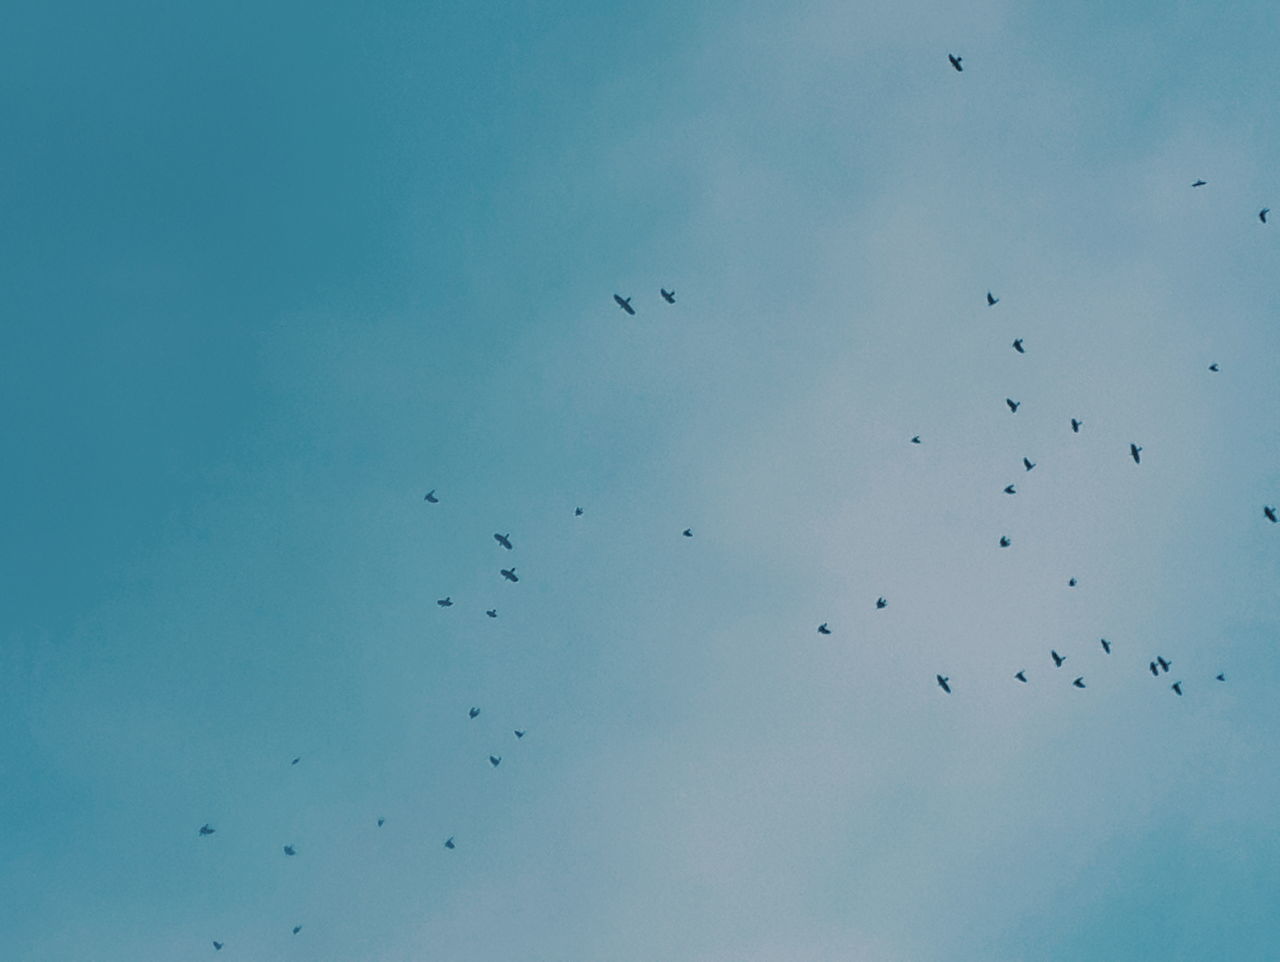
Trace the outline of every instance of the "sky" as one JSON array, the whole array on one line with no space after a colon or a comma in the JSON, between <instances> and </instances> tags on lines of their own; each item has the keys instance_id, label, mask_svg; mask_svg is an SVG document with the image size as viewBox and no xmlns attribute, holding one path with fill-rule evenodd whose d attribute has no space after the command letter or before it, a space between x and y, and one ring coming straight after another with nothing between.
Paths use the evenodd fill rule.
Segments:
<instances>
[{"instance_id":1,"label":"sky","mask_svg":"<svg viewBox=\"0 0 1280 962\"><path fill-rule=\"evenodd\" d=\"M0 548L0 955L23 962L211 958L329 962L472 960L763 962L1273 958L1280 871L1279 530L1262 513L1280 502L1279 227L1257 216L1280 199L1275 4L760 3L535 5L54 2L13 10L0 41L0 108L9 147L0 166L4 520Z\"/></svg>"}]
</instances>

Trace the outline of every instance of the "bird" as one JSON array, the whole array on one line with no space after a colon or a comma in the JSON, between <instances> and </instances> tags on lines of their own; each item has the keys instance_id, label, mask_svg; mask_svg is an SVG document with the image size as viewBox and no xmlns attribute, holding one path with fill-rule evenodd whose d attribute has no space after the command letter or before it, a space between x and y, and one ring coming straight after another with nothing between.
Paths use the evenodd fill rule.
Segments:
<instances>
[{"instance_id":1,"label":"bird","mask_svg":"<svg viewBox=\"0 0 1280 962\"><path fill-rule=\"evenodd\" d=\"M997 297L993 296L992 292L988 291L986 295L987 305L989 306L993 306L998 303L1000 299Z\"/></svg>"},{"instance_id":2,"label":"bird","mask_svg":"<svg viewBox=\"0 0 1280 962\"><path fill-rule=\"evenodd\" d=\"M430 503L434 504L439 502L438 498L435 494L435 489L433 489L425 495L424 500Z\"/></svg>"},{"instance_id":3,"label":"bird","mask_svg":"<svg viewBox=\"0 0 1280 962\"><path fill-rule=\"evenodd\" d=\"M1020 402L1015 401L1009 398L1006 398L1006 403L1012 413L1016 413L1020 406Z\"/></svg>"},{"instance_id":4,"label":"bird","mask_svg":"<svg viewBox=\"0 0 1280 962\"><path fill-rule=\"evenodd\" d=\"M377 817L377 827L382 827L385 823L385 817Z\"/></svg>"},{"instance_id":5,"label":"bird","mask_svg":"<svg viewBox=\"0 0 1280 962\"><path fill-rule=\"evenodd\" d=\"M1215 676L1216 680L1222 682L1226 682L1225 673L1220 673Z\"/></svg>"},{"instance_id":6,"label":"bird","mask_svg":"<svg viewBox=\"0 0 1280 962\"><path fill-rule=\"evenodd\" d=\"M944 691L949 694L951 693L951 689L949 685L949 677L944 676L936 675L937 683Z\"/></svg>"},{"instance_id":7,"label":"bird","mask_svg":"<svg viewBox=\"0 0 1280 962\"><path fill-rule=\"evenodd\" d=\"M301 761L301 757L299 756L293 758L290 764L293 765L297 765Z\"/></svg>"},{"instance_id":8,"label":"bird","mask_svg":"<svg viewBox=\"0 0 1280 962\"><path fill-rule=\"evenodd\" d=\"M207 823L202 825L198 831L200 836L206 836L214 834L216 830L211 825Z\"/></svg>"},{"instance_id":9,"label":"bird","mask_svg":"<svg viewBox=\"0 0 1280 962\"><path fill-rule=\"evenodd\" d=\"M1208 183L1202 179L1197 179L1191 186L1194 188L1205 186Z\"/></svg>"},{"instance_id":10,"label":"bird","mask_svg":"<svg viewBox=\"0 0 1280 962\"><path fill-rule=\"evenodd\" d=\"M497 609L487 609L485 613L488 617L493 618L497 618Z\"/></svg>"},{"instance_id":11,"label":"bird","mask_svg":"<svg viewBox=\"0 0 1280 962\"><path fill-rule=\"evenodd\" d=\"M1011 540L1006 536L1001 536L999 542L999 546L1003 548L1011 545Z\"/></svg>"},{"instance_id":12,"label":"bird","mask_svg":"<svg viewBox=\"0 0 1280 962\"><path fill-rule=\"evenodd\" d=\"M1075 577L1071 577L1068 582L1068 587L1074 587L1078 585L1078 581Z\"/></svg>"},{"instance_id":13,"label":"bird","mask_svg":"<svg viewBox=\"0 0 1280 962\"><path fill-rule=\"evenodd\" d=\"M1079 433L1080 428L1083 423L1080 419L1072 418L1071 421L1071 425L1073 433Z\"/></svg>"},{"instance_id":14,"label":"bird","mask_svg":"<svg viewBox=\"0 0 1280 962\"><path fill-rule=\"evenodd\" d=\"M682 534L684 537L691 538L693 537L693 533L691 528L687 528L683 530Z\"/></svg>"},{"instance_id":15,"label":"bird","mask_svg":"<svg viewBox=\"0 0 1280 962\"><path fill-rule=\"evenodd\" d=\"M1159 673L1159 670L1155 661L1149 662L1149 669L1152 675L1158 677Z\"/></svg>"},{"instance_id":16,"label":"bird","mask_svg":"<svg viewBox=\"0 0 1280 962\"><path fill-rule=\"evenodd\" d=\"M1003 489L1003 493L1010 495L1016 494L1016 489L1014 484L1010 484Z\"/></svg>"},{"instance_id":17,"label":"bird","mask_svg":"<svg viewBox=\"0 0 1280 962\"><path fill-rule=\"evenodd\" d=\"M1100 639L1101 646L1106 654L1111 654L1111 643L1107 639L1103 638L1104 639Z\"/></svg>"},{"instance_id":18,"label":"bird","mask_svg":"<svg viewBox=\"0 0 1280 962\"><path fill-rule=\"evenodd\" d=\"M525 730L514 730L514 734L518 739L522 739L525 736L526 732Z\"/></svg>"},{"instance_id":19,"label":"bird","mask_svg":"<svg viewBox=\"0 0 1280 962\"><path fill-rule=\"evenodd\" d=\"M1025 352L1023 345L1023 339L1021 338L1013 340L1012 345L1013 349L1020 354L1024 354Z\"/></svg>"},{"instance_id":20,"label":"bird","mask_svg":"<svg viewBox=\"0 0 1280 962\"><path fill-rule=\"evenodd\" d=\"M1220 371L1219 364L1216 362L1209 364L1208 370L1216 373Z\"/></svg>"},{"instance_id":21,"label":"bird","mask_svg":"<svg viewBox=\"0 0 1280 962\"><path fill-rule=\"evenodd\" d=\"M622 298L619 294L614 294L613 296L618 305L629 315L635 315L636 313L635 309L631 306L630 302L631 298Z\"/></svg>"},{"instance_id":22,"label":"bird","mask_svg":"<svg viewBox=\"0 0 1280 962\"><path fill-rule=\"evenodd\" d=\"M214 940L212 943L215 951L219 951L224 947L224 943Z\"/></svg>"},{"instance_id":23,"label":"bird","mask_svg":"<svg viewBox=\"0 0 1280 962\"><path fill-rule=\"evenodd\" d=\"M1079 676L1071 683L1076 687L1082 689L1087 688L1083 680L1083 676Z\"/></svg>"},{"instance_id":24,"label":"bird","mask_svg":"<svg viewBox=\"0 0 1280 962\"><path fill-rule=\"evenodd\" d=\"M1025 670L1020 670L1013 676L1018 680L1023 683L1027 683L1027 679L1025 675Z\"/></svg>"},{"instance_id":25,"label":"bird","mask_svg":"<svg viewBox=\"0 0 1280 962\"><path fill-rule=\"evenodd\" d=\"M455 848L454 837L450 836L444 843L444 848L452 850Z\"/></svg>"},{"instance_id":26,"label":"bird","mask_svg":"<svg viewBox=\"0 0 1280 962\"><path fill-rule=\"evenodd\" d=\"M509 534L502 534L496 533L492 536L500 545L508 550L512 550L513 546L509 538Z\"/></svg>"},{"instance_id":27,"label":"bird","mask_svg":"<svg viewBox=\"0 0 1280 962\"><path fill-rule=\"evenodd\" d=\"M1164 672L1168 672L1172 662L1166 660L1161 656L1157 656L1156 662Z\"/></svg>"},{"instance_id":28,"label":"bird","mask_svg":"<svg viewBox=\"0 0 1280 962\"><path fill-rule=\"evenodd\" d=\"M1260 221L1265 224L1267 221L1267 215L1271 208L1264 208L1259 211L1258 217Z\"/></svg>"},{"instance_id":29,"label":"bird","mask_svg":"<svg viewBox=\"0 0 1280 962\"><path fill-rule=\"evenodd\" d=\"M818 626L817 630L819 634L826 635L830 635L831 631L829 628L827 623L823 623Z\"/></svg>"},{"instance_id":30,"label":"bird","mask_svg":"<svg viewBox=\"0 0 1280 962\"><path fill-rule=\"evenodd\" d=\"M660 288L661 295L668 304L675 304L675 294L674 290L668 291L664 288Z\"/></svg>"},{"instance_id":31,"label":"bird","mask_svg":"<svg viewBox=\"0 0 1280 962\"><path fill-rule=\"evenodd\" d=\"M1275 523L1277 522L1277 512L1275 507L1271 506L1264 506L1264 515L1270 522Z\"/></svg>"},{"instance_id":32,"label":"bird","mask_svg":"<svg viewBox=\"0 0 1280 962\"><path fill-rule=\"evenodd\" d=\"M879 597L876 602L876 609L878 610L887 607L887 600L883 597Z\"/></svg>"},{"instance_id":33,"label":"bird","mask_svg":"<svg viewBox=\"0 0 1280 962\"><path fill-rule=\"evenodd\" d=\"M500 572L505 579L513 583L518 582L519 579L515 572L517 570L513 567L509 569L500 569Z\"/></svg>"},{"instance_id":34,"label":"bird","mask_svg":"<svg viewBox=\"0 0 1280 962\"><path fill-rule=\"evenodd\" d=\"M302 927L301 925L295 925L292 929L292 934L296 935L301 931Z\"/></svg>"},{"instance_id":35,"label":"bird","mask_svg":"<svg viewBox=\"0 0 1280 962\"><path fill-rule=\"evenodd\" d=\"M471 707L468 712L468 716L471 720L475 718L480 714L481 710L477 707Z\"/></svg>"},{"instance_id":36,"label":"bird","mask_svg":"<svg viewBox=\"0 0 1280 962\"><path fill-rule=\"evenodd\" d=\"M1051 656L1054 662L1056 668L1060 668L1067 657L1058 654L1055 650L1051 650Z\"/></svg>"},{"instance_id":37,"label":"bird","mask_svg":"<svg viewBox=\"0 0 1280 962\"><path fill-rule=\"evenodd\" d=\"M439 607L449 607L453 605L453 603L450 596L446 596L445 598L436 600Z\"/></svg>"},{"instance_id":38,"label":"bird","mask_svg":"<svg viewBox=\"0 0 1280 962\"><path fill-rule=\"evenodd\" d=\"M954 69L958 72L962 72L963 70L961 63L962 57L956 56L949 53L948 58Z\"/></svg>"},{"instance_id":39,"label":"bird","mask_svg":"<svg viewBox=\"0 0 1280 962\"><path fill-rule=\"evenodd\" d=\"M575 517L579 517L583 515L584 511L582 507L575 507L574 513Z\"/></svg>"},{"instance_id":40,"label":"bird","mask_svg":"<svg viewBox=\"0 0 1280 962\"><path fill-rule=\"evenodd\" d=\"M496 768L501 762L501 756L489 755L489 761L491 765Z\"/></svg>"},{"instance_id":41,"label":"bird","mask_svg":"<svg viewBox=\"0 0 1280 962\"><path fill-rule=\"evenodd\" d=\"M1171 689L1179 696L1183 695L1181 687L1181 681L1177 681L1171 685Z\"/></svg>"},{"instance_id":42,"label":"bird","mask_svg":"<svg viewBox=\"0 0 1280 962\"><path fill-rule=\"evenodd\" d=\"M919 434L911 438L911 443L916 444L922 444Z\"/></svg>"},{"instance_id":43,"label":"bird","mask_svg":"<svg viewBox=\"0 0 1280 962\"><path fill-rule=\"evenodd\" d=\"M296 848L292 845L283 845L283 851L286 856L291 856L296 855Z\"/></svg>"},{"instance_id":44,"label":"bird","mask_svg":"<svg viewBox=\"0 0 1280 962\"><path fill-rule=\"evenodd\" d=\"M1130 445L1130 454L1135 463L1140 463L1140 452L1144 449L1140 446L1132 443Z\"/></svg>"},{"instance_id":45,"label":"bird","mask_svg":"<svg viewBox=\"0 0 1280 962\"><path fill-rule=\"evenodd\" d=\"M1036 463L1029 460L1028 458L1024 457L1022 460L1026 471L1030 471L1036 467Z\"/></svg>"}]
</instances>

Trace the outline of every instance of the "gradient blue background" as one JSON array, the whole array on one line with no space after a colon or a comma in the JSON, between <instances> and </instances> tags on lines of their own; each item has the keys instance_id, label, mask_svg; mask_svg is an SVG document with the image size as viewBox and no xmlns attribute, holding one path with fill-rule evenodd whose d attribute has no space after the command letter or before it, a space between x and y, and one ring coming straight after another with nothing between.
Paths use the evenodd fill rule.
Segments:
<instances>
[{"instance_id":1,"label":"gradient blue background","mask_svg":"<svg viewBox=\"0 0 1280 962\"><path fill-rule=\"evenodd\" d=\"M1280 844L1276 636L1280 625L1280 532L1260 510L1280 501L1280 235L1255 214L1280 200L1275 4L818 3L794 4L30 4L10 12L0 43L0 287L3 291L0 657L0 953L5 959L116 962L202 958L270 960L1183 960L1276 958ZM1146 674L1157 652L1174 661L1170 677Z\"/></svg>"}]
</instances>

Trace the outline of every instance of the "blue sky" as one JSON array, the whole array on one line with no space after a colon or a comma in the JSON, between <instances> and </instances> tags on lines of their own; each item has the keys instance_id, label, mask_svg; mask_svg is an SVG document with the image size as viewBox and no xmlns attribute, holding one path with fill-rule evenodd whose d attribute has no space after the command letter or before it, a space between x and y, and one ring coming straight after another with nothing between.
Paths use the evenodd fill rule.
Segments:
<instances>
[{"instance_id":1,"label":"blue sky","mask_svg":"<svg viewBox=\"0 0 1280 962\"><path fill-rule=\"evenodd\" d=\"M1275 639L1280 622L1280 532L1261 513L1280 499L1276 233L1256 212L1279 203L1274 4L809 4L503 6L47 4L16 11L0 40L0 104L11 146L2 169L4 530L0 681L0 939L6 959L103 961L205 957L264 960L1062 960L1271 958L1280 867ZM1145 667L1159 653L1174 663L1158 680Z\"/></svg>"}]
</instances>

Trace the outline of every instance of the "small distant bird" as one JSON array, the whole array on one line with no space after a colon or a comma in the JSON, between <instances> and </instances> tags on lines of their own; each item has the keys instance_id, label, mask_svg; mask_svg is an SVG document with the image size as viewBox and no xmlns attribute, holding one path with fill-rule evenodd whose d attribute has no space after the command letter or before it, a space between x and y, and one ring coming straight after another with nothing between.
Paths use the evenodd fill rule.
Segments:
<instances>
[{"instance_id":1,"label":"small distant bird","mask_svg":"<svg viewBox=\"0 0 1280 962\"><path fill-rule=\"evenodd\" d=\"M826 635L830 635L831 633L827 623L823 623L818 626L817 630L819 634Z\"/></svg>"},{"instance_id":2,"label":"small distant bird","mask_svg":"<svg viewBox=\"0 0 1280 962\"><path fill-rule=\"evenodd\" d=\"M215 951L219 951L224 947L224 943L214 940L212 943Z\"/></svg>"},{"instance_id":3,"label":"small distant bird","mask_svg":"<svg viewBox=\"0 0 1280 962\"><path fill-rule=\"evenodd\" d=\"M1010 495L1016 494L1016 489L1014 484L1010 484L1003 489L1003 493Z\"/></svg>"},{"instance_id":4,"label":"small distant bird","mask_svg":"<svg viewBox=\"0 0 1280 962\"><path fill-rule=\"evenodd\" d=\"M1225 673L1220 673L1215 676L1216 680L1222 682L1226 682Z\"/></svg>"},{"instance_id":5,"label":"small distant bird","mask_svg":"<svg viewBox=\"0 0 1280 962\"><path fill-rule=\"evenodd\" d=\"M622 298L619 294L614 294L613 296L616 303L629 315L635 315L636 313L635 309L630 305L631 298Z\"/></svg>"},{"instance_id":6,"label":"small distant bird","mask_svg":"<svg viewBox=\"0 0 1280 962\"><path fill-rule=\"evenodd\" d=\"M1068 582L1068 587L1074 587L1078 585L1078 581L1075 577L1071 577Z\"/></svg>"},{"instance_id":7,"label":"small distant bird","mask_svg":"<svg viewBox=\"0 0 1280 962\"><path fill-rule=\"evenodd\" d=\"M1018 680L1023 683L1027 683L1027 679L1025 675L1025 670L1020 670L1013 676Z\"/></svg>"},{"instance_id":8,"label":"small distant bird","mask_svg":"<svg viewBox=\"0 0 1280 962\"><path fill-rule=\"evenodd\" d=\"M1263 224L1267 223L1267 215L1271 208L1264 208L1259 211L1258 217Z\"/></svg>"},{"instance_id":9,"label":"small distant bird","mask_svg":"<svg viewBox=\"0 0 1280 962\"><path fill-rule=\"evenodd\" d=\"M1020 402L1015 401L1009 398L1006 398L1006 403L1009 408L1015 414L1020 406Z\"/></svg>"},{"instance_id":10,"label":"small distant bird","mask_svg":"<svg viewBox=\"0 0 1280 962\"><path fill-rule=\"evenodd\" d=\"M578 517L582 516L584 512L583 508L579 507L575 507L574 516Z\"/></svg>"},{"instance_id":11,"label":"small distant bird","mask_svg":"<svg viewBox=\"0 0 1280 962\"><path fill-rule=\"evenodd\" d=\"M430 503L434 504L439 502L439 500L435 494L435 489L433 489L425 495L424 500Z\"/></svg>"},{"instance_id":12,"label":"small distant bird","mask_svg":"<svg viewBox=\"0 0 1280 962\"><path fill-rule=\"evenodd\" d=\"M911 438L911 443L916 444L922 444L920 436L916 435Z\"/></svg>"},{"instance_id":13,"label":"small distant bird","mask_svg":"<svg viewBox=\"0 0 1280 962\"><path fill-rule=\"evenodd\" d=\"M999 546L1003 548L1011 545L1011 540L1006 536L1001 536L999 542Z\"/></svg>"},{"instance_id":14,"label":"small distant bird","mask_svg":"<svg viewBox=\"0 0 1280 962\"><path fill-rule=\"evenodd\" d=\"M514 730L514 734L518 739L522 739L525 736L526 732L525 730Z\"/></svg>"},{"instance_id":15,"label":"small distant bird","mask_svg":"<svg viewBox=\"0 0 1280 962\"><path fill-rule=\"evenodd\" d=\"M1158 677L1159 673L1158 667L1155 661L1149 662L1149 670L1153 676Z\"/></svg>"},{"instance_id":16,"label":"small distant bird","mask_svg":"<svg viewBox=\"0 0 1280 962\"><path fill-rule=\"evenodd\" d=\"M961 64L962 57L956 56L949 53L948 56L949 61L953 67L958 73L963 71Z\"/></svg>"},{"instance_id":17,"label":"small distant bird","mask_svg":"<svg viewBox=\"0 0 1280 962\"><path fill-rule=\"evenodd\" d=\"M1075 679L1072 683L1075 687L1082 689L1087 688L1084 682L1082 676Z\"/></svg>"},{"instance_id":18,"label":"small distant bird","mask_svg":"<svg viewBox=\"0 0 1280 962\"><path fill-rule=\"evenodd\" d=\"M498 756L490 755L489 758L490 765L496 768L500 763L502 759Z\"/></svg>"},{"instance_id":19,"label":"small distant bird","mask_svg":"<svg viewBox=\"0 0 1280 962\"><path fill-rule=\"evenodd\" d=\"M216 830L211 825L207 823L200 827L199 832L199 836L206 836L214 834Z\"/></svg>"},{"instance_id":20,"label":"small distant bird","mask_svg":"<svg viewBox=\"0 0 1280 962\"><path fill-rule=\"evenodd\" d=\"M1071 425L1073 433L1079 433L1080 428L1083 422L1080 420L1072 417L1071 421Z\"/></svg>"},{"instance_id":21,"label":"small distant bird","mask_svg":"<svg viewBox=\"0 0 1280 962\"><path fill-rule=\"evenodd\" d=\"M301 925L295 925L292 929L292 934L297 935L301 931L302 927Z\"/></svg>"},{"instance_id":22,"label":"small distant bird","mask_svg":"<svg viewBox=\"0 0 1280 962\"><path fill-rule=\"evenodd\" d=\"M937 683L945 692L949 694L951 693L951 689L949 685L949 677L939 675L936 675Z\"/></svg>"},{"instance_id":23,"label":"small distant bird","mask_svg":"<svg viewBox=\"0 0 1280 962\"><path fill-rule=\"evenodd\" d=\"M385 817L377 817L377 827L382 827L385 823Z\"/></svg>"},{"instance_id":24,"label":"small distant bird","mask_svg":"<svg viewBox=\"0 0 1280 962\"><path fill-rule=\"evenodd\" d=\"M296 855L296 848L292 845L283 845L283 851L286 856L292 856Z\"/></svg>"},{"instance_id":25,"label":"small distant bird","mask_svg":"<svg viewBox=\"0 0 1280 962\"><path fill-rule=\"evenodd\" d=\"M480 714L481 710L477 707L473 707L469 709L468 715L470 719L474 719Z\"/></svg>"},{"instance_id":26,"label":"small distant bird","mask_svg":"<svg viewBox=\"0 0 1280 962\"><path fill-rule=\"evenodd\" d=\"M693 533L691 528L685 528L682 533L683 536L689 538L693 537Z\"/></svg>"},{"instance_id":27,"label":"small distant bird","mask_svg":"<svg viewBox=\"0 0 1280 962\"><path fill-rule=\"evenodd\" d=\"M1177 681L1171 685L1171 689L1179 696L1183 695L1181 687L1181 681Z\"/></svg>"},{"instance_id":28,"label":"small distant bird","mask_svg":"<svg viewBox=\"0 0 1280 962\"><path fill-rule=\"evenodd\" d=\"M878 610L887 607L887 601L884 597L879 597L876 602L876 607Z\"/></svg>"},{"instance_id":29,"label":"small distant bird","mask_svg":"<svg viewBox=\"0 0 1280 962\"><path fill-rule=\"evenodd\" d=\"M513 583L518 582L519 579L515 572L517 570L513 567L509 569L500 569L500 572L505 579Z\"/></svg>"},{"instance_id":30,"label":"small distant bird","mask_svg":"<svg viewBox=\"0 0 1280 962\"><path fill-rule=\"evenodd\" d=\"M495 533L493 536L496 541L503 547L508 550L512 550L512 544L509 539L509 534L503 534Z\"/></svg>"},{"instance_id":31,"label":"small distant bird","mask_svg":"<svg viewBox=\"0 0 1280 962\"><path fill-rule=\"evenodd\" d=\"M1020 354L1024 354L1025 352L1023 345L1023 338L1019 338L1012 341L1012 346L1015 351Z\"/></svg>"},{"instance_id":32,"label":"small distant bird","mask_svg":"<svg viewBox=\"0 0 1280 962\"><path fill-rule=\"evenodd\" d=\"M1106 654L1111 654L1111 643L1107 639L1103 638L1104 639L1100 639L1101 646Z\"/></svg>"},{"instance_id":33,"label":"small distant bird","mask_svg":"<svg viewBox=\"0 0 1280 962\"><path fill-rule=\"evenodd\" d=\"M486 615L491 618L497 618L497 609L486 609Z\"/></svg>"},{"instance_id":34,"label":"small distant bird","mask_svg":"<svg viewBox=\"0 0 1280 962\"><path fill-rule=\"evenodd\" d=\"M453 603L450 596L446 596L445 598L436 600L439 607L449 607L453 605Z\"/></svg>"},{"instance_id":35,"label":"small distant bird","mask_svg":"<svg viewBox=\"0 0 1280 962\"><path fill-rule=\"evenodd\" d=\"M444 847L451 850L455 848L454 837L450 836L444 843Z\"/></svg>"},{"instance_id":36,"label":"small distant bird","mask_svg":"<svg viewBox=\"0 0 1280 962\"><path fill-rule=\"evenodd\" d=\"M1209 364L1208 370L1212 372L1219 372L1220 368L1217 362Z\"/></svg>"},{"instance_id":37,"label":"small distant bird","mask_svg":"<svg viewBox=\"0 0 1280 962\"><path fill-rule=\"evenodd\" d=\"M1056 668L1060 668L1067 657L1058 654L1055 650L1051 650L1051 656L1054 662Z\"/></svg>"},{"instance_id":38,"label":"small distant bird","mask_svg":"<svg viewBox=\"0 0 1280 962\"><path fill-rule=\"evenodd\" d=\"M998 303L1000 299L994 296L989 290L986 295L986 298L988 306L993 306Z\"/></svg>"},{"instance_id":39,"label":"small distant bird","mask_svg":"<svg viewBox=\"0 0 1280 962\"><path fill-rule=\"evenodd\" d=\"M1028 458L1024 457L1022 460L1026 471L1031 471L1035 466L1036 468L1036 463L1029 460Z\"/></svg>"},{"instance_id":40,"label":"small distant bird","mask_svg":"<svg viewBox=\"0 0 1280 962\"><path fill-rule=\"evenodd\" d=\"M1170 661L1165 660L1162 656L1157 656L1156 662L1164 672L1168 672L1171 665Z\"/></svg>"},{"instance_id":41,"label":"small distant bird","mask_svg":"<svg viewBox=\"0 0 1280 962\"><path fill-rule=\"evenodd\" d=\"M674 290L668 292L665 288L660 288L661 295L668 304L675 304L675 294Z\"/></svg>"},{"instance_id":42,"label":"small distant bird","mask_svg":"<svg viewBox=\"0 0 1280 962\"><path fill-rule=\"evenodd\" d=\"M1140 463L1140 452L1144 449L1140 446L1132 443L1130 445L1130 453L1135 463Z\"/></svg>"},{"instance_id":43,"label":"small distant bird","mask_svg":"<svg viewBox=\"0 0 1280 962\"><path fill-rule=\"evenodd\" d=\"M1270 522L1275 523L1277 522L1277 512L1275 507L1271 506L1264 506L1264 515Z\"/></svg>"},{"instance_id":44,"label":"small distant bird","mask_svg":"<svg viewBox=\"0 0 1280 962\"><path fill-rule=\"evenodd\" d=\"M1201 179L1197 179L1191 186L1194 188L1205 186L1207 182Z\"/></svg>"},{"instance_id":45,"label":"small distant bird","mask_svg":"<svg viewBox=\"0 0 1280 962\"><path fill-rule=\"evenodd\" d=\"M301 761L301 757L299 756L293 758L290 764L293 765L297 765Z\"/></svg>"}]
</instances>

